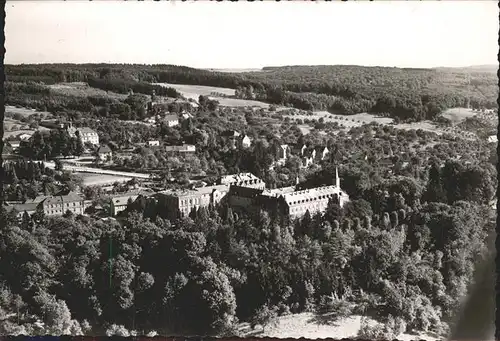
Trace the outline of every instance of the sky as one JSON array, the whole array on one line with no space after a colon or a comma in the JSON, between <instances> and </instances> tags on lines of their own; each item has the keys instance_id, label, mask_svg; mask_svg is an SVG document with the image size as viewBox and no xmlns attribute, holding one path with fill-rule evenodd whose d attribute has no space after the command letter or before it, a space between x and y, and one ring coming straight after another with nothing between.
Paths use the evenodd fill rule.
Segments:
<instances>
[{"instance_id":1,"label":"sky","mask_svg":"<svg viewBox=\"0 0 500 341\"><path fill-rule=\"evenodd\" d=\"M172 64L203 68L259 68L265 66L300 65L350 65L416 67L461 66L497 64L499 23L498 18L498 5L496 1L413 1L301 2L247 2L107 1L69 1L7 1L5 30L6 38L5 64L36 63L111 63Z\"/></svg>"}]
</instances>

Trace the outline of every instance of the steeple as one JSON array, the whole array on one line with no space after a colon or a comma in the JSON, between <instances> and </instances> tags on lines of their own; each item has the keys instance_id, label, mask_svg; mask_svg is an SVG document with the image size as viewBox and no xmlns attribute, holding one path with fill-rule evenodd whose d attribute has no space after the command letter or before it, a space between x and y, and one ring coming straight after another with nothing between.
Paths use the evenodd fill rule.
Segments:
<instances>
[{"instance_id":1,"label":"steeple","mask_svg":"<svg viewBox=\"0 0 500 341\"><path fill-rule=\"evenodd\" d=\"M340 179L338 173L338 169L336 166L336 186L339 190L340 188Z\"/></svg>"}]
</instances>

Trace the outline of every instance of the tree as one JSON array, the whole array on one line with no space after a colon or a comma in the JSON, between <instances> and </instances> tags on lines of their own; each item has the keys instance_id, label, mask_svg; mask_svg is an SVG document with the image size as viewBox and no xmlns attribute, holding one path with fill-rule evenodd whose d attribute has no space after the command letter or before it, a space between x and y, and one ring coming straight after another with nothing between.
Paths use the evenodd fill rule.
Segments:
<instances>
[{"instance_id":1,"label":"tree","mask_svg":"<svg viewBox=\"0 0 500 341\"><path fill-rule=\"evenodd\" d=\"M255 328L256 325L261 325L265 334L266 327L271 326L276 326L278 323L278 317L276 308L270 308L267 303L257 310L251 319L252 328Z\"/></svg>"}]
</instances>

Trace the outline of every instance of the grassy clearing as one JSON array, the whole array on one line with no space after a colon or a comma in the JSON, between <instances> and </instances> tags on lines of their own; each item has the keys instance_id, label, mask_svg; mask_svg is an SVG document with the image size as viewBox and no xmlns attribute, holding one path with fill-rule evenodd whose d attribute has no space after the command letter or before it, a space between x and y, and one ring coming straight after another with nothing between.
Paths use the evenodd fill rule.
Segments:
<instances>
[{"instance_id":1,"label":"grassy clearing","mask_svg":"<svg viewBox=\"0 0 500 341\"><path fill-rule=\"evenodd\" d=\"M462 108L452 108L445 111L440 115L443 117L449 119L452 123L454 125L458 124L462 122L467 118L476 116L478 112L474 112L472 109Z\"/></svg>"},{"instance_id":2,"label":"grassy clearing","mask_svg":"<svg viewBox=\"0 0 500 341\"><path fill-rule=\"evenodd\" d=\"M433 132L438 134L449 133L454 133L459 134L463 137L474 138L472 134L464 134L464 132L458 129L452 128L446 128L438 127L433 121L423 121L412 123L408 123L394 124L392 118L376 116L368 113L362 113L354 115L345 115L331 114L325 111L314 112L314 115L284 115L293 120L299 119L316 120L323 118L325 122L337 122L341 125L343 125L345 130L348 130L354 127L357 127L374 122L384 125L393 125L396 129L411 130L416 130L420 129L426 131ZM308 124L300 124L299 127L304 134L310 133L311 128ZM463 121L466 117L470 117L470 114L464 114ZM454 112L460 112L457 108Z\"/></svg>"},{"instance_id":3,"label":"grassy clearing","mask_svg":"<svg viewBox=\"0 0 500 341\"><path fill-rule=\"evenodd\" d=\"M121 100L125 99L128 95L124 94L120 94L113 92L90 87L88 84L81 82L76 82L72 83L60 83L48 86L53 93L69 96L81 97L94 96L101 96L113 98Z\"/></svg>"},{"instance_id":4,"label":"grassy clearing","mask_svg":"<svg viewBox=\"0 0 500 341\"><path fill-rule=\"evenodd\" d=\"M339 340L343 338L356 338L361 326L361 316L352 316L338 321L334 323L326 324L318 323L313 313L302 313L300 314L295 314L279 317L276 325L270 325L265 328L265 334L262 328L257 326L253 331L248 323L241 323L239 330L245 337L260 337L291 338L323 339L326 338L333 338ZM433 341L440 339L432 335L417 335L403 334L398 336L398 340L407 341L422 339ZM370 324L375 324L375 321L370 321Z\"/></svg>"},{"instance_id":5,"label":"grassy clearing","mask_svg":"<svg viewBox=\"0 0 500 341\"><path fill-rule=\"evenodd\" d=\"M126 182L131 180L132 178L118 176L110 175L95 174L83 173L75 173L77 174L83 178L83 184L86 186L93 186L100 185L111 184L114 182Z\"/></svg>"},{"instance_id":6,"label":"grassy clearing","mask_svg":"<svg viewBox=\"0 0 500 341\"><path fill-rule=\"evenodd\" d=\"M208 96L219 101L220 105L225 106L238 107L255 106L267 109L269 106L269 104L263 102L251 100L247 100L214 96L212 96L212 93L219 93L223 94L227 96L235 96L235 90L233 89L208 86L194 85L172 84L168 83L154 83L154 85L168 86L174 88L187 98L193 99L197 101L200 95Z\"/></svg>"},{"instance_id":7,"label":"grassy clearing","mask_svg":"<svg viewBox=\"0 0 500 341\"><path fill-rule=\"evenodd\" d=\"M5 113L8 114L8 113L21 115L25 117L28 117L32 115L37 114L45 118L52 116L52 114L48 112L36 111L35 109L31 109L22 107L17 107L5 105Z\"/></svg>"}]
</instances>

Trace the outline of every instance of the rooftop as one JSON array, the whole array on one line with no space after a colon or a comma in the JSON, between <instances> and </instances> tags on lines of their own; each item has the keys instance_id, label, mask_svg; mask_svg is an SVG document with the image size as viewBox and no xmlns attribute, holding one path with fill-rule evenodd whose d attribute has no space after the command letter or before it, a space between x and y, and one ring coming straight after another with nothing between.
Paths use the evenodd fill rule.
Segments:
<instances>
[{"instance_id":1,"label":"rooftop","mask_svg":"<svg viewBox=\"0 0 500 341\"><path fill-rule=\"evenodd\" d=\"M321 198L329 198L335 194L339 194L343 196L348 196L344 192L334 185L325 186L309 189L297 191L292 192L284 194L283 197L288 204L294 204L302 200L309 200Z\"/></svg>"},{"instance_id":2,"label":"rooftop","mask_svg":"<svg viewBox=\"0 0 500 341\"><path fill-rule=\"evenodd\" d=\"M210 194L214 191L226 191L226 193L229 189L230 188L226 185L215 185L211 186L207 186L188 190L177 190L167 191L163 194L177 197L188 196L201 195Z\"/></svg>"},{"instance_id":3,"label":"rooftop","mask_svg":"<svg viewBox=\"0 0 500 341\"><path fill-rule=\"evenodd\" d=\"M223 183L228 183L244 181L253 180L261 180L253 174L251 173L237 173L239 174L234 174L222 176L220 180L222 184Z\"/></svg>"},{"instance_id":4,"label":"rooftop","mask_svg":"<svg viewBox=\"0 0 500 341\"><path fill-rule=\"evenodd\" d=\"M164 120L167 121L178 121L178 119L179 119L177 115L165 115L165 116Z\"/></svg>"}]
</instances>

